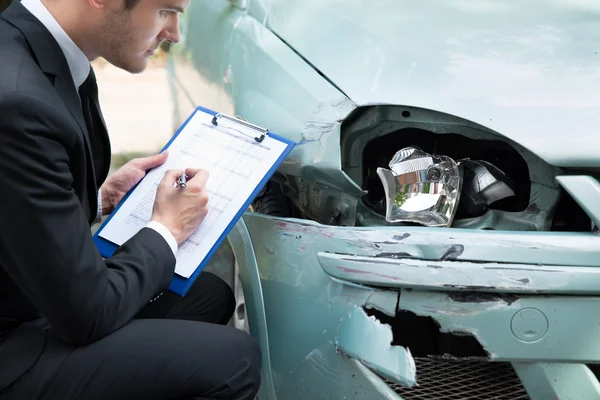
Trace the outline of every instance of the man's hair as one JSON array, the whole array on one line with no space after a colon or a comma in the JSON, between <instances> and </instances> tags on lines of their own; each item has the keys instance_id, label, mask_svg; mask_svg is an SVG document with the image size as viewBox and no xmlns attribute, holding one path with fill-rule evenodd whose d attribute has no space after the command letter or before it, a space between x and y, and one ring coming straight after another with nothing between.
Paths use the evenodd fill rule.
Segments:
<instances>
[{"instance_id":1,"label":"man's hair","mask_svg":"<svg viewBox=\"0 0 600 400\"><path fill-rule=\"evenodd\" d=\"M0 0L0 13L4 11L11 3L12 0ZM130 0L126 0L128 1Z\"/></svg>"},{"instance_id":2,"label":"man's hair","mask_svg":"<svg viewBox=\"0 0 600 400\"><path fill-rule=\"evenodd\" d=\"M138 4L140 0L124 0L125 5L125 9L128 10L132 10Z\"/></svg>"}]
</instances>

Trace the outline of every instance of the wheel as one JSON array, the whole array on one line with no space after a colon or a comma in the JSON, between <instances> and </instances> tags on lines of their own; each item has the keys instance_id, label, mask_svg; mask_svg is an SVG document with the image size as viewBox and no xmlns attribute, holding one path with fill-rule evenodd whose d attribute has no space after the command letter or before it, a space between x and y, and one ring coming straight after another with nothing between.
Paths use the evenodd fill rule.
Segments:
<instances>
[{"instance_id":1,"label":"wheel","mask_svg":"<svg viewBox=\"0 0 600 400\"><path fill-rule=\"evenodd\" d=\"M268 182L262 194L255 200L253 208L256 212L279 217L289 217L293 215L293 209L291 201L282 193L278 183Z\"/></svg>"},{"instance_id":2,"label":"wheel","mask_svg":"<svg viewBox=\"0 0 600 400\"><path fill-rule=\"evenodd\" d=\"M239 276L239 267L236 259L234 269L234 293L236 300L236 306L232 321L233 326L237 329L250 333L249 329L245 298L242 285L241 280Z\"/></svg>"}]
</instances>

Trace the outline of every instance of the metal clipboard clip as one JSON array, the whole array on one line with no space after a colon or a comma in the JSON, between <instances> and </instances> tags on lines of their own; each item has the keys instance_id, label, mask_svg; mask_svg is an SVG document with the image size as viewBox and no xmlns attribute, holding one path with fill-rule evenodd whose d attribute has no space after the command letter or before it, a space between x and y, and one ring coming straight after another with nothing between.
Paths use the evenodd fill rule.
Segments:
<instances>
[{"instance_id":1,"label":"metal clipboard clip","mask_svg":"<svg viewBox=\"0 0 600 400\"><path fill-rule=\"evenodd\" d=\"M256 142L260 143L264 140L265 136L268 132L268 130L252 124L243 120L227 115L221 113L217 113L212 119L212 123L214 126L218 126L218 122L220 119L227 120L235 124L238 124L250 129L257 130L255 131L261 132L259 136L248 135L248 134L240 130L233 128L231 128L244 135L249 137L253 137Z\"/></svg>"}]
</instances>

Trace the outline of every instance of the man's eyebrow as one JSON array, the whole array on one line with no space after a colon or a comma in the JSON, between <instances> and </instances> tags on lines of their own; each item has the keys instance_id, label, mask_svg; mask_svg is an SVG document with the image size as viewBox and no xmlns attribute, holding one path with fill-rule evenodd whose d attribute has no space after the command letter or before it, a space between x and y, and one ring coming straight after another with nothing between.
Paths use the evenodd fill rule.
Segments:
<instances>
[{"instance_id":1,"label":"man's eyebrow","mask_svg":"<svg viewBox=\"0 0 600 400\"><path fill-rule=\"evenodd\" d=\"M181 7L180 6L168 5L169 6L165 6L165 8L174 11L176 11L183 14L184 13L184 9Z\"/></svg>"}]
</instances>

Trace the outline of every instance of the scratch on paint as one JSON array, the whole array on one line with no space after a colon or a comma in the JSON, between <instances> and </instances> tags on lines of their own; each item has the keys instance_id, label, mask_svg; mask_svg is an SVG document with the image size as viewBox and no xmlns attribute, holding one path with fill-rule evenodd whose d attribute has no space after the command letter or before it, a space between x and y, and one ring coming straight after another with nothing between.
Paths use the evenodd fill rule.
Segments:
<instances>
[{"instance_id":1,"label":"scratch on paint","mask_svg":"<svg viewBox=\"0 0 600 400\"><path fill-rule=\"evenodd\" d=\"M367 271L356 269L349 268L341 266L338 266L338 269L344 273L352 274L353 273L357 274L370 275L385 278L394 280L398 281L402 279L400 278L388 275L376 273L376 272Z\"/></svg>"},{"instance_id":2,"label":"scratch on paint","mask_svg":"<svg viewBox=\"0 0 600 400\"><path fill-rule=\"evenodd\" d=\"M400 241L405 239L411 236L410 235L409 233L405 233L401 235L394 235L392 238L397 241Z\"/></svg>"},{"instance_id":3,"label":"scratch on paint","mask_svg":"<svg viewBox=\"0 0 600 400\"><path fill-rule=\"evenodd\" d=\"M308 144L309 143L314 143L319 141L317 140L301 140L296 144L296 148L297 147Z\"/></svg>"},{"instance_id":4,"label":"scratch on paint","mask_svg":"<svg viewBox=\"0 0 600 400\"><path fill-rule=\"evenodd\" d=\"M266 252L270 255L274 255L276 253L275 250L274 250L267 246L265 246Z\"/></svg>"},{"instance_id":5,"label":"scratch on paint","mask_svg":"<svg viewBox=\"0 0 600 400\"><path fill-rule=\"evenodd\" d=\"M522 268L501 267L484 267L484 269L493 270L497 270L516 271L537 272L541 272L558 273L563 272L565 271L557 270L536 269Z\"/></svg>"},{"instance_id":6,"label":"scratch on paint","mask_svg":"<svg viewBox=\"0 0 600 400\"><path fill-rule=\"evenodd\" d=\"M440 258L441 261L456 261L459 256L463 253L465 249L463 245L457 244L459 245L452 245Z\"/></svg>"}]
</instances>

